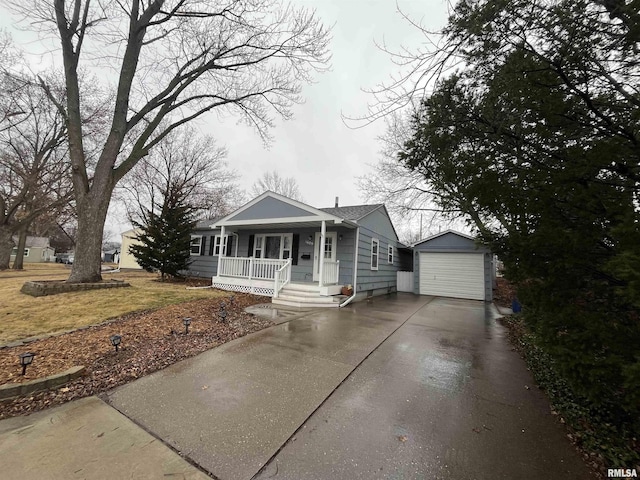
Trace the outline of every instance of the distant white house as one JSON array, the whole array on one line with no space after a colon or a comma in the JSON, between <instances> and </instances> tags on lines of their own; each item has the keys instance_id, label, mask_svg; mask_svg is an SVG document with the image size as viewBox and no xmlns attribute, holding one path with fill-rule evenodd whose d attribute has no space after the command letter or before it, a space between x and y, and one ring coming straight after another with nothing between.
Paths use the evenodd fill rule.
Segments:
<instances>
[{"instance_id":1,"label":"distant white house","mask_svg":"<svg viewBox=\"0 0 640 480\"><path fill-rule=\"evenodd\" d=\"M50 262L54 261L55 249L51 247L49 238L45 237L41 237L27 236L24 251L24 263L37 263ZM14 247L11 254L11 261L14 261L17 253L17 248ZM13 240L16 245L18 242L18 237L14 235Z\"/></svg>"},{"instance_id":2,"label":"distant white house","mask_svg":"<svg viewBox=\"0 0 640 480\"><path fill-rule=\"evenodd\" d=\"M120 252L119 265L119 269L143 269L137 262L134 255L129 252L129 247L133 245L138 245L141 243L134 238L142 231L139 229L132 229L122 233L121 248Z\"/></svg>"}]
</instances>

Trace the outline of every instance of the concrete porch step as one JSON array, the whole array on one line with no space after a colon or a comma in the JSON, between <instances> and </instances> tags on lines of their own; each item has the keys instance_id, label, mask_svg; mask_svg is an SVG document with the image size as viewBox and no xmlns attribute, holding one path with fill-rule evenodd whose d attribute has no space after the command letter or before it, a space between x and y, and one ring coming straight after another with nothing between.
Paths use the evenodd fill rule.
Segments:
<instances>
[{"instance_id":1,"label":"concrete porch step","mask_svg":"<svg viewBox=\"0 0 640 480\"><path fill-rule=\"evenodd\" d=\"M284 295L293 297L302 298L327 298L327 296L320 296L319 291L311 292L313 291L297 290L288 289L286 287L281 290L279 294L280 296Z\"/></svg>"},{"instance_id":2,"label":"concrete porch step","mask_svg":"<svg viewBox=\"0 0 640 480\"><path fill-rule=\"evenodd\" d=\"M284 299L280 297L276 299L272 299L272 303L275 305L302 308L339 308L339 302L301 302L296 300Z\"/></svg>"},{"instance_id":3,"label":"concrete porch step","mask_svg":"<svg viewBox=\"0 0 640 480\"><path fill-rule=\"evenodd\" d=\"M317 294L320 289L318 283L289 283L282 289L285 290L300 292L312 292Z\"/></svg>"},{"instance_id":4,"label":"concrete porch step","mask_svg":"<svg viewBox=\"0 0 640 480\"><path fill-rule=\"evenodd\" d=\"M290 294L290 293L283 290L278 294L278 299L282 299L291 301L295 301L303 303L333 303L339 300L331 296L309 295Z\"/></svg>"}]
</instances>

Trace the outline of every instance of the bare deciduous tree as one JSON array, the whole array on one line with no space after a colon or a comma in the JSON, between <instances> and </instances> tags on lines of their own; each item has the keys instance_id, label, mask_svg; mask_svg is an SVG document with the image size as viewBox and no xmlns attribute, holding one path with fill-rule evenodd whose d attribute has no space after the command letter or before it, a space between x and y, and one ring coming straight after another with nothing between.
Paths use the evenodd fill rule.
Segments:
<instances>
[{"instance_id":1,"label":"bare deciduous tree","mask_svg":"<svg viewBox=\"0 0 640 480\"><path fill-rule=\"evenodd\" d=\"M19 88L11 88L11 103L22 112L20 115L10 116L5 119L3 128L0 132L0 269L8 269L13 242L12 236L18 235L21 240L16 257L15 268L21 268L22 252L27 232L32 222L45 212L49 213L65 206L71 198L71 185L68 173L70 166L66 157L66 125L63 117L41 88L22 77L18 77L14 84L13 78L5 74L3 83L11 85L19 84ZM57 95L62 98L62 92L58 90ZM48 93L53 95L53 89Z\"/></svg>"},{"instance_id":2,"label":"bare deciduous tree","mask_svg":"<svg viewBox=\"0 0 640 480\"><path fill-rule=\"evenodd\" d=\"M328 60L328 32L312 13L272 0L166 0L103 2L88 0L33 0L10 2L14 9L44 28L48 26L60 38L67 91L67 102L58 106L67 116L73 185L78 214L78 231L75 260L69 282L90 282L100 279L100 245L109 202L115 185L172 130L212 110L240 115L266 139L272 112L288 118L292 104L300 101L301 83L310 81L312 72L324 69ZM104 140L95 168L88 169L81 114L83 103L79 86L80 64L89 69L116 67L117 84L108 134Z\"/></svg>"},{"instance_id":3,"label":"bare deciduous tree","mask_svg":"<svg viewBox=\"0 0 640 480\"><path fill-rule=\"evenodd\" d=\"M252 193L256 196L260 195L266 191L271 191L295 200L304 201L299 189L297 182L294 177L282 177L276 170L266 172L252 185Z\"/></svg>"},{"instance_id":4,"label":"bare deciduous tree","mask_svg":"<svg viewBox=\"0 0 640 480\"><path fill-rule=\"evenodd\" d=\"M213 138L209 136L199 136L196 130L187 126L170 133L153 149L147 157L143 158L117 188L117 197L124 204L130 221L140 223L147 222L146 214L156 205L162 205L164 196L171 188L181 192L190 209L202 216L220 216L228 213L242 203L242 193L236 184L237 176L228 166L225 160L226 152L224 148L217 146Z\"/></svg>"}]
</instances>

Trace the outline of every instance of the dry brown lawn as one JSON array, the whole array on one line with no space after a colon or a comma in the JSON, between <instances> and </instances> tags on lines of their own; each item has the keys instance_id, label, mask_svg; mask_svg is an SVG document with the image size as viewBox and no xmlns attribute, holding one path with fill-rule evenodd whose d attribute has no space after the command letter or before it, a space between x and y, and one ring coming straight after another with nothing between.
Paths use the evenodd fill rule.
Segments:
<instances>
[{"instance_id":1,"label":"dry brown lawn","mask_svg":"<svg viewBox=\"0 0 640 480\"><path fill-rule=\"evenodd\" d=\"M219 291L211 289L197 290L187 290L184 284L159 282L157 275L140 271L109 274L103 274L103 278L124 280L130 283L132 287L68 293L42 297L33 297L20 293L20 289L26 280L47 280L66 279L69 273L69 267L61 264L25 264L24 271L0 270L0 344L15 340L43 334L72 329L102 322L129 312L154 309L165 306L202 298L214 298L221 295Z\"/></svg>"}]
</instances>

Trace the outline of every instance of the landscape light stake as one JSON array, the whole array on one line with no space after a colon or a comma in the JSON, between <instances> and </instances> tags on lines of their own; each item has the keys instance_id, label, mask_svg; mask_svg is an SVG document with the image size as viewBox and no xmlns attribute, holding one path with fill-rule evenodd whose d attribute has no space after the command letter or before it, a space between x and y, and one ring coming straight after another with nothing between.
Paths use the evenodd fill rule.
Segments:
<instances>
[{"instance_id":1,"label":"landscape light stake","mask_svg":"<svg viewBox=\"0 0 640 480\"><path fill-rule=\"evenodd\" d=\"M222 322L224 323L226 321L227 313L225 309L225 304L226 303L222 302L220 308L220 315L219 313Z\"/></svg>"},{"instance_id":2,"label":"landscape light stake","mask_svg":"<svg viewBox=\"0 0 640 480\"><path fill-rule=\"evenodd\" d=\"M119 346L121 343L121 336L119 335L112 335L110 338L111 344L115 347L115 351L118 352Z\"/></svg>"},{"instance_id":3,"label":"landscape light stake","mask_svg":"<svg viewBox=\"0 0 640 480\"><path fill-rule=\"evenodd\" d=\"M183 318L183 323L185 327L185 334L188 334L189 325L190 325L192 320L190 317L187 317Z\"/></svg>"},{"instance_id":4,"label":"landscape light stake","mask_svg":"<svg viewBox=\"0 0 640 480\"><path fill-rule=\"evenodd\" d=\"M22 365L22 375L23 377L26 373L27 366L32 363L35 354L30 352L26 352L19 355L20 361L21 367Z\"/></svg>"}]
</instances>

